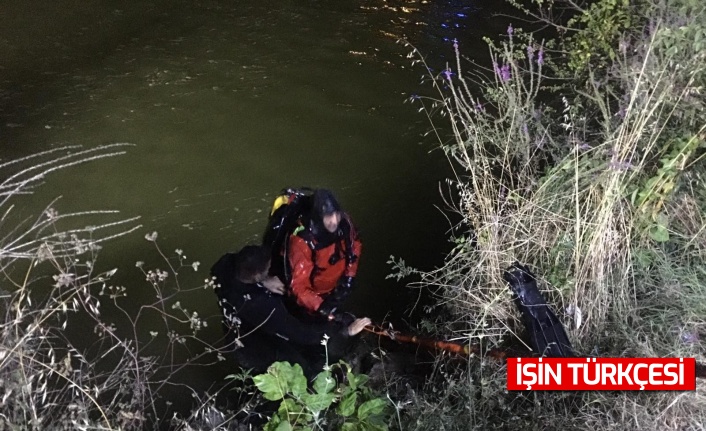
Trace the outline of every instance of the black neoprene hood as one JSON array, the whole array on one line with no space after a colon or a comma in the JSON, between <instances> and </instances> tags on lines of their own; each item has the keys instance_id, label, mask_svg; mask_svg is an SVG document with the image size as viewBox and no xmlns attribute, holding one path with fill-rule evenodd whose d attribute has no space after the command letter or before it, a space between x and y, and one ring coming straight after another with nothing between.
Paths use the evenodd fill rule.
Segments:
<instances>
[{"instance_id":1,"label":"black neoprene hood","mask_svg":"<svg viewBox=\"0 0 706 431\"><path fill-rule=\"evenodd\" d=\"M317 214L321 220L323 216L332 214L341 210L340 204L338 202L331 191L326 189L317 189L313 196L313 208L316 214Z\"/></svg>"}]
</instances>

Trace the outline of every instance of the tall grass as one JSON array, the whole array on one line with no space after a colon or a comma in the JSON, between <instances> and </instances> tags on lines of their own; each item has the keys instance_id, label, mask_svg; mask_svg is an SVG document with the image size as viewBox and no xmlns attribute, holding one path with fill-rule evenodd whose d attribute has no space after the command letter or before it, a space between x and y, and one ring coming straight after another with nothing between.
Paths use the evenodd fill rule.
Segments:
<instances>
[{"instance_id":1,"label":"tall grass","mask_svg":"<svg viewBox=\"0 0 706 431\"><path fill-rule=\"evenodd\" d=\"M148 234L145 239L152 242L166 269L148 268L137 262L151 294L144 295L145 286L123 287L114 281L117 268L100 269L99 250L106 241L136 232L139 217L119 218L115 211L94 211L62 214L55 209L61 202L54 201L38 217L20 220L13 216L14 204L20 196L32 193L42 182L50 182L50 173L69 167L78 171L81 164L123 154L128 144L116 144L87 149L76 147L57 148L0 165L4 180L0 185L0 211L3 215L0 228L0 429L102 429L109 430L152 429L166 425L176 429L223 429L229 415L216 411L213 398L192 389L194 408L189 417L165 416L166 410L159 405L174 385L185 385L177 374L197 363L204 366L224 358L216 348L203 341L198 333L207 324L198 314L183 307L177 300L190 290L212 286L212 280L191 289L180 286L178 274L183 271L198 271L199 262L187 262L180 250L169 256L158 247L156 233ZM131 298L153 297L146 301Z\"/></svg>"},{"instance_id":2,"label":"tall grass","mask_svg":"<svg viewBox=\"0 0 706 431\"><path fill-rule=\"evenodd\" d=\"M699 340L706 335L706 273L703 269L706 250L706 185L703 159L706 130L703 63L706 51L683 34L706 34L704 9L685 0L686 6L654 1L631 9L633 26L605 40L615 40L614 52L582 63L580 71L570 60L576 57L575 45L544 43L510 27L503 43L491 47L492 69L482 72L470 69L457 49L457 62L432 80L439 97L418 97L457 174L449 184L448 203L461 220L453 239L455 245L442 268L421 274L420 287L431 288L451 317L436 329L495 348L507 341L522 342L517 313L501 274L515 259L529 264L538 275L546 297L560 313L577 352L584 355L619 356L691 356L703 361L706 353ZM701 383L695 393L506 393L502 366L483 359L461 370L439 369L441 377L454 383L446 388L429 384L434 396L420 396L409 428L482 429L489 427L559 429L702 429L706 420L706 400ZM591 37L591 26L583 26L571 40ZM439 123L439 113L449 122Z\"/></svg>"}]
</instances>

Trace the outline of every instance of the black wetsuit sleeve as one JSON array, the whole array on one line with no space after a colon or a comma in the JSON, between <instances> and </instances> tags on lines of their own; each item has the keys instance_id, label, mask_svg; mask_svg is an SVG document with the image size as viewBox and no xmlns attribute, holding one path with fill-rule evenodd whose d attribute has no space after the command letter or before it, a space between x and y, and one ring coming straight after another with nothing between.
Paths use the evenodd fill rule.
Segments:
<instances>
[{"instance_id":1,"label":"black wetsuit sleeve","mask_svg":"<svg viewBox=\"0 0 706 431\"><path fill-rule=\"evenodd\" d=\"M275 335L301 345L319 345L326 334L331 337L345 337L347 333L344 328L335 323L305 323L298 320L289 313L280 298L265 294L256 295L245 303L238 311L238 315L242 321L246 322L252 327L271 335Z\"/></svg>"}]
</instances>

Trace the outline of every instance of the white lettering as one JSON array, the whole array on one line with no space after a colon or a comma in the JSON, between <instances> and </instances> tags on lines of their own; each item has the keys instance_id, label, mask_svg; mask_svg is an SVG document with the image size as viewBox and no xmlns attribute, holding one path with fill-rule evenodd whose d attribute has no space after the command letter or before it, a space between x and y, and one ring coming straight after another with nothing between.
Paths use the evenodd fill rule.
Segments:
<instances>
[{"instance_id":1,"label":"white lettering","mask_svg":"<svg viewBox=\"0 0 706 431\"><path fill-rule=\"evenodd\" d=\"M630 385L634 385L629 373L632 369L633 365L631 362L623 371L623 364L619 364L618 369L618 384L623 384L623 379L627 380L626 384Z\"/></svg>"},{"instance_id":2,"label":"white lettering","mask_svg":"<svg viewBox=\"0 0 706 431\"><path fill-rule=\"evenodd\" d=\"M536 364L529 363L527 364L523 364L522 369L523 377L529 377L532 379L530 380L526 380L523 378L522 383L524 385L533 385L537 383L537 375L535 371L533 371L537 368Z\"/></svg>"},{"instance_id":3,"label":"white lettering","mask_svg":"<svg viewBox=\"0 0 706 431\"><path fill-rule=\"evenodd\" d=\"M673 371L669 371L673 368L677 368L677 364L666 364L664 367L664 376L667 377L672 377L672 380L665 380L663 383L666 385L674 385L678 382L680 377L678 373Z\"/></svg>"},{"instance_id":4,"label":"white lettering","mask_svg":"<svg viewBox=\"0 0 706 431\"><path fill-rule=\"evenodd\" d=\"M603 386L607 384L607 379L610 379L613 385L616 385L615 377L616 373L616 365L609 363L602 363L602 377L601 381Z\"/></svg>"},{"instance_id":5,"label":"white lettering","mask_svg":"<svg viewBox=\"0 0 706 431\"><path fill-rule=\"evenodd\" d=\"M658 378L662 377L662 370L663 364L656 363L658 364L649 364L649 381L651 385L663 385L663 380Z\"/></svg>"},{"instance_id":6,"label":"white lettering","mask_svg":"<svg viewBox=\"0 0 706 431\"><path fill-rule=\"evenodd\" d=\"M544 383L549 385L551 380L550 377L553 377L554 383L560 385L561 385L561 365L560 362L557 366L556 370L547 364L545 366L545 374Z\"/></svg>"},{"instance_id":7,"label":"white lettering","mask_svg":"<svg viewBox=\"0 0 706 431\"><path fill-rule=\"evenodd\" d=\"M584 383L590 385L595 385L599 383L600 381L600 364L594 364L593 367L589 365L584 366ZM595 378L593 379L589 379L589 368L594 368L594 374Z\"/></svg>"},{"instance_id":8,"label":"white lettering","mask_svg":"<svg viewBox=\"0 0 706 431\"><path fill-rule=\"evenodd\" d=\"M516 370L517 380L517 385L521 385L522 383L522 375L523 377L522 369L522 365L520 361L520 358L518 358Z\"/></svg>"},{"instance_id":9,"label":"white lettering","mask_svg":"<svg viewBox=\"0 0 706 431\"><path fill-rule=\"evenodd\" d=\"M639 377L639 372L638 370L643 368L647 368L647 365L643 363L640 363L635 365L633 370L635 384L642 386L641 390L642 389L644 389L644 385L648 384L648 381L642 380Z\"/></svg>"},{"instance_id":10,"label":"white lettering","mask_svg":"<svg viewBox=\"0 0 706 431\"><path fill-rule=\"evenodd\" d=\"M567 365L571 370L572 368L572 383L573 385L577 385L579 384L578 379L578 370L579 368L583 368L584 364L574 363L568 363Z\"/></svg>"}]
</instances>

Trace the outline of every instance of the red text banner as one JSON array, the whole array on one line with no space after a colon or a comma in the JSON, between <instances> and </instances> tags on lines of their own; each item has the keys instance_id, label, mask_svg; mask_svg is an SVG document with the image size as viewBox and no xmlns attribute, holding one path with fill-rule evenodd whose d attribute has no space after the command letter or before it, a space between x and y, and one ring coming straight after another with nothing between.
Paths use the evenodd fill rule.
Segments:
<instances>
[{"instance_id":1,"label":"red text banner","mask_svg":"<svg viewBox=\"0 0 706 431\"><path fill-rule=\"evenodd\" d=\"M507 390L695 390L695 358L507 358Z\"/></svg>"}]
</instances>

